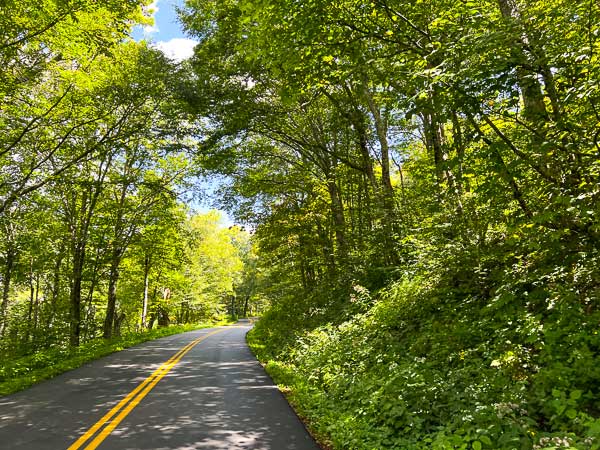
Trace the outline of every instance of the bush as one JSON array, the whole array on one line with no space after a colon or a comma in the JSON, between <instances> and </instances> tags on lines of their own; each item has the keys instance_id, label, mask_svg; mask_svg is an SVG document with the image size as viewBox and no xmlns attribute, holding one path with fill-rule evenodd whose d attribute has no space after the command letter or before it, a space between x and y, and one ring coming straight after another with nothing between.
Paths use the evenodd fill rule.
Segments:
<instances>
[{"instance_id":1,"label":"bush","mask_svg":"<svg viewBox=\"0 0 600 450\"><path fill-rule=\"evenodd\" d=\"M339 449L546 449L567 447L594 450L600 448L600 363L600 343L596 275L590 275L590 256L572 261L568 271L564 264L551 266L543 254L538 259L530 258L525 265L519 263L496 267L485 275L485 290L478 278L453 284L451 271L396 282L378 293L374 305L338 324L331 322L314 327L299 322L300 314L276 307L264 317L250 334L249 342L275 379L289 387L290 398L317 434ZM581 291L585 291L590 299L582 299ZM587 284L580 280L586 274ZM356 304L347 307L356 311Z\"/></svg>"}]
</instances>

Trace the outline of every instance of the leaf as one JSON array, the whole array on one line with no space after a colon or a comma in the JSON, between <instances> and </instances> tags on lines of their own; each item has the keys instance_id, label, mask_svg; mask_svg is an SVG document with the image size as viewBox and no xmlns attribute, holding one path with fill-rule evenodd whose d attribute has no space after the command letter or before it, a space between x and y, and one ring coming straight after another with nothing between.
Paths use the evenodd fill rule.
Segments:
<instances>
[{"instance_id":1,"label":"leaf","mask_svg":"<svg viewBox=\"0 0 600 450\"><path fill-rule=\"evenodd\" d=\"M572 390L570 394L570 398L573 400L577 400L581 398L582 394L582 390Z\"/></svg>"},{"instance_id":2,"label":"leaf","mask_svg":"<svg viewBox=\"0 0 600 450\"><path fill-rule=\"evenodd\" d=\"M557 389L553 389L552 392L552 396L556 398L560 398L562 397L562 393L561 391Z\"/></svg>"},{"instance_id":3,"label":"leaf","mask_svg":"<svg viewBox=\"0 0 600 450\"><path fill-rule=\"evenodd\" d=\"M488 436L484 435L483 435L479 437L479 440L485 444L486 445L491 447L492 446L492 442L490 438Z\"/></svg>"},{"instance_id":4,"label":"leaf","mask_svg":"<svg viewBox=\"0 0 600 450\"><path fill-rule=\"evenodd\" d=\"M576 410L571 408L566 411L566 416L570 419L572 420L576 418L577 416L577 412Z\"/></svg>"}]
</instances>

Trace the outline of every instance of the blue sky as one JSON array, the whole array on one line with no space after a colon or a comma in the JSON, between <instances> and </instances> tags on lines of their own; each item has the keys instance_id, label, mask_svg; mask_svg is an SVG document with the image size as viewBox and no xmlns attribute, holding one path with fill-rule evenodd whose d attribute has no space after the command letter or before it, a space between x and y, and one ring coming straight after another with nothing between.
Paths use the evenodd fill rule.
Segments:
<instances>
[{"instance_id":1,"label":"blue sky","mask_svg":"<svg viewBox=\"0 0 600 450\"><path fill-rule=\"evenodd\" d=\"M141 27L136 27L131 35L137 40L143 39L153 42L153 46L163 51L166 55L175 60L179 61L192 55L195 41L185 36L177 18L177 14L175 8L183 6L185 0L154 0L148 8L152 13L155 23L153 26Z\"/></svg>"},{"instance_id":2,"label":"blue sky","mask_svg":"<svg viewBox=\"0 0 600 450\"><path fill-rule=\"evenodd\" d=\"M177 19L176 7L182 7L185 0L154 0L148 8L154 18L154 26L136 27L132 33L132 37L136 40L144 39L152 43L152 46L161 50L169 57L177 61L190 57L193 53L193 48L196 42L185 35ZM214 181L204 180L198 180L201 190L205 192L205 198L203 202L195 199L188 202L189 206L199 212L207 212L211 207L210 202L217 185ZM232 220L225 211L219 210L223 218L223 226L229 226L233 224Z\"/></svg>"}]
</instances>

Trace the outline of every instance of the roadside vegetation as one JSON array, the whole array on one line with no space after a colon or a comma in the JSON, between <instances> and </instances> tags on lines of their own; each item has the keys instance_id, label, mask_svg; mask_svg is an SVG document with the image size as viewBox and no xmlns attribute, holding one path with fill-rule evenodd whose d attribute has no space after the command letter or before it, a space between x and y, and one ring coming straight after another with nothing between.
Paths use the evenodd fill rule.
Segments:
<instances>
[{"instance_id":1,"label":"roadside vegetation","mask_svg":"<svg viewBox=\"0 0 600 450\"><path fill-rule=\"evenodd\" d=\"M268 309L249 336L251 346L322 441L334 449L488 449L503 450L600 449L600 4L587 0L375 1L188 0L179 12L183 27L198 42L193 58L176 64L146 43L127 39L133 24L148 21L142 2L47 1L10 2L1 10L0 157L0 354L8 377L48 356L55 360L110 347L116 335L175 324L197 323L222 315L256 315ZM182 204L198 179L221 178L220 204L249 229L221 227L216 213L195 214Z\"/></svg>"},{"instance_id":2,"label":"roadside vegetation","mask_svg":"<svg viewBox=\"0 0 600 450\"><path fill-rule=\"evenodd\" d=\"M0 395L7 395L27 388L38 382L48 379L67 371L77 368L86 363L144 342L168 336L198 329L230 324L234 322L230 318L219 321L202 324L174 325L141 332L131 332L108 340L98 339L89 341L77 347L60 347L41 350L29 355L10 360L5 360L0 366Z\"/></svg>"}]
</instances>

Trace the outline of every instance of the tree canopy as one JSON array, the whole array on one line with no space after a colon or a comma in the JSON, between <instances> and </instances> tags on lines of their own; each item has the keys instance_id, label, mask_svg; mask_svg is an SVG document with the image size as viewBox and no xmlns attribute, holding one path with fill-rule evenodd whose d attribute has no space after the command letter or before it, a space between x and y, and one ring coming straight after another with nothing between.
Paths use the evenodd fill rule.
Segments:
<instances>
[{"instance_id":1,"label":"tree canopy","mask_svg":"<svg viewBox=\"0 0 600 450\"><path fill-rule=\"evenodd\" d=\"M0 55L2 60L0 126L0 251L2 295L0 306L1 354L17 356L52 347L75 346L98 337L111 338L125 330L140 330L160 324L197 322L224 314L241 268L242 249L233 246L235 241L247 239L239 228L222 233L216 214L196 215L183 204L183 195L192 188L191 181L198 170L192 163L192 149L197 128L179 89L181 69L146 42L136 42L128 37L134 25L149 23L147 1L8 2L1 8L2 40ZM207 281L198 274L209 266L219 270ZM200 235L192 230L205 220L211 223ZM223 247L213 248L207 242Z\"/></svg>"},{"instance_id":2,"label":"tree canopy","mask_svg":"<svg viewBox=\"0 0 600 450\"><path fill-rule=\"evenodd\" d=\"M0 355L27 355L55 346L69 347L130 331L215 318L265 314L248 339L273 376L290 387L291 399L331 448L472 449L599 448L600 433L598 352L600 239L600 5L590 0L371 1L287 0L187 0L178 12L185 31L198 42L191 59L175 64L149 44L128 38L133 25L149 22L148 1L7 1L0 11L0 280ZM222 178L217 201L243 226L224 227L217 212L195 213L182 200L199 179Z\"/></svg>"},{"instance_id":3,"label":"tree canopy","mask_svg":"<svg viewBox=\"0 0 600 450\"><path fill-rule=\"evenodd\" d=\"M226 174L232 182L223 188L223 203L253 226L262 274L257 290L271 302L271 309L251 334L258 353L291 388L298 407L335 448L544 448L563 445L594 449L598 434L594 362L598 308L598 111L600 10L595 2L513 0L416 2L380 0L370 2L313 0L254 2L189 0L181 15L186 29L200 41L189 67L198 80L186 101L212 125L199 147L199 162L207 170ZM584 355L575 362L573 352Z\"/></svg>"}]
</instances>

